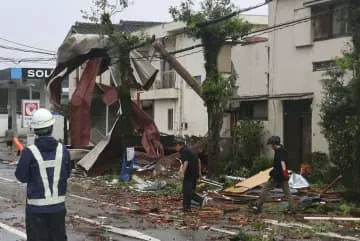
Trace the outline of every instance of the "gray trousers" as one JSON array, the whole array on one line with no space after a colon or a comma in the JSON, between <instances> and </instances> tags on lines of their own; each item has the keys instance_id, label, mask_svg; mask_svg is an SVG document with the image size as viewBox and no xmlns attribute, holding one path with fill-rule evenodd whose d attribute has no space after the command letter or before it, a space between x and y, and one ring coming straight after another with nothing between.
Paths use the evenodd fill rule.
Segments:
<instances>
[{"instance_id":1,"label":"gray trousers","mask_svg":"<svg viewBox=\"0 0 360 241\"><path fill-rule=\"evenodd\" d=\"M289 181L277 182L273 180L275 179L271 178L265 185L262 190L259 198L256 202L256 205L260 208L261 208L264 202L269 191L273 189L278 186L279 186L282 188L285 195L289 203L289 209L291 210L295 210L295 204L293 199L290 193L290 188L288 182Z\"/></svg>"}]
</instances>

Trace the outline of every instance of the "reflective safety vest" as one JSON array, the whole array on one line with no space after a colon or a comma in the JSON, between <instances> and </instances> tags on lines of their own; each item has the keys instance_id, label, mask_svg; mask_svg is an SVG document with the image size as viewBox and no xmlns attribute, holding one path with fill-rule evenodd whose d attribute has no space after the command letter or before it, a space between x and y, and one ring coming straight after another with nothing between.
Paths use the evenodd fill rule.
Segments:
<instances>
[{"instance_id":1,"label":"reflective safety vest","mask_svg":"<svg viewBox=\"0 0 360 241\"><path fill-rule=\"evenodd\" d=\"M34 145L29 146L28 149L30 150L37 161L44 189L44 197L46 198L40 199L28 199L27 202L29 205L40 206L52 205L59 204L65 202L65 196L58 196L58 186L59 182L62 163L63 153L63 146L59 143L56 150L55 160L46 160L45 162L38 148ZM46 169L49 168L54 168L52 194L51 192Z\"/></svg>"}]
</instances>

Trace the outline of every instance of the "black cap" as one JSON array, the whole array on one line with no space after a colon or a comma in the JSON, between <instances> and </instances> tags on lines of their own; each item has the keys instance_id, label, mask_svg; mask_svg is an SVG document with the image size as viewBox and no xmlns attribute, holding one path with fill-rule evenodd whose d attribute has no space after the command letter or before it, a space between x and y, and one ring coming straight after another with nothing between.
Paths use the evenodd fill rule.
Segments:
<instances>
[{"instance_id":1,"label":"black cap","mask_svg":"<svg viewBox=\"0 0 360 241\"><path fill-rule=\"evenodd\" d=\"M280 145L281 140L279 136L270 136L272 137L268 138L267 143L267 145L273 145L271 144Z\"/></svg>"},{"instance_id":2,"label":"black cap","mask_svg":"<svg viewBox=\"0 0 360 241\"><path fill-rule=\"evenodd\" d=\"M185 145L186 143L184 139L179 137L175 137L174 140L174 145Z\"/></svg>"}]
</instances>

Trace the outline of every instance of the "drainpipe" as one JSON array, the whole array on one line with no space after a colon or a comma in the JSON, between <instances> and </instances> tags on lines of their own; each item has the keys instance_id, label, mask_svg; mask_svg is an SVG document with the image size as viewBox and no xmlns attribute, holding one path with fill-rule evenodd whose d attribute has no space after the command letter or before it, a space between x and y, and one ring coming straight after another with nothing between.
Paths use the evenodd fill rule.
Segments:
<instances>
[{"instance_id":1,"label":"drainpipe","mask_svg":"<svg viewBox=\"0 0 360 241\"><path fill-rule=\"evenodd\" d=\"M275 45L276 39L276 31L273 31L272 36L272 41L270 46L272 53L270 57L271 57L272 61L270 65L268 65L272 67L270 68L269 69L269 73L272 73L271 79L271 81L269 77L269 87L271 84L271 92L269 89L269 95L273 95L274 93L274 82L276 70L275 71L276 61L275 62L276 58L275 59L276 53ZM277 119L277 107L275 102L273 101L272 100L273 106L273 115L274 113L273 120L273 131L274 133L278 133L276 123L279 122L275 119ZM276 25L277 17L278 0L274 0L271 4L273 4L273 11L274 9L273 18L273 25Z\"/></svg>"},{"instance_id":2,"label":"drainpipe","mask_svg":"<svg viewBox=\"0 0 360 241\"><path fill-rule=\"evenodd\" d=\"M183 121L184 107L183 109L184 103L184 81L181 81L180 86L180 91L179 108L179 122L180 126L179 133L180 136L183 136Z\"/></svg>"}]
</instances>

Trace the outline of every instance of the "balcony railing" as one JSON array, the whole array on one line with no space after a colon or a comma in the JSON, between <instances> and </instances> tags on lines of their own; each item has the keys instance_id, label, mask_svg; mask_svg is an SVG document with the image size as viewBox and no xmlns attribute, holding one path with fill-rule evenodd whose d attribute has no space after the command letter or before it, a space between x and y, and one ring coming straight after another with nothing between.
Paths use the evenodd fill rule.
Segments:
<instances>
[{"instance_id":1,"label":"balcony railing","mask_svg":"<svg viewBox=\"0 0 360 241\"><path fill-rule=\"evenodd\" d=\"M155 84L155 88L158 89L164 89L175 88L176 75L177 74L173 71L162 72L162 80L160 81L156 81Z\"/></svg>"}]
</instances>

